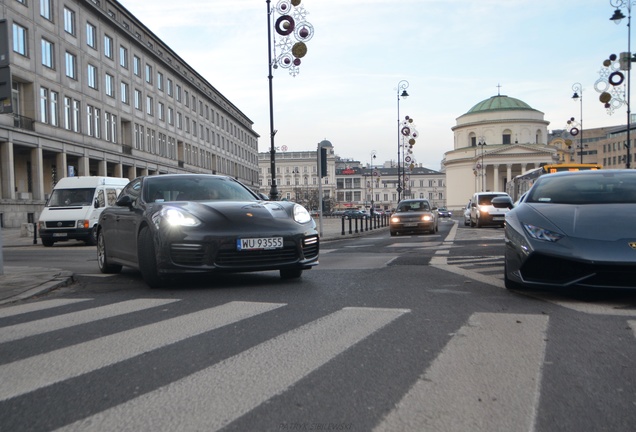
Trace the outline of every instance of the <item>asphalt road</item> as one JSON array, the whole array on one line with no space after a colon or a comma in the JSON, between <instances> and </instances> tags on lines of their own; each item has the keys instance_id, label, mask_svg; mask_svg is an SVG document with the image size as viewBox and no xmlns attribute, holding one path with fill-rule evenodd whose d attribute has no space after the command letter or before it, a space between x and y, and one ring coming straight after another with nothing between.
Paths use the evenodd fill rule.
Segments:
<instances>
[{"instance_id":1,"label":"asphalt road","mask_svg":"<svg viewBox=\"0 0 636 432\"><path fill-rule=\"evenodd\" d=\"M281 281L276 272L185 279L170 289L149 290L135 271L126 270L119 275L105 277L97 272L91 247L21 249L4 252L12 263L46 259L75 271L78 283L39 298L0 309L0 429L13 431L76 430L210 430L501 431L631 431L636 421L636 298L633 293L608 294L518 293L503 289L502 272L503 230L495 228L472 229L444 220L436 235L390 237L387 231L372 232L364 236L323 242L319 267L305 272L299 281Z\"/></svg>"}]
</instances>

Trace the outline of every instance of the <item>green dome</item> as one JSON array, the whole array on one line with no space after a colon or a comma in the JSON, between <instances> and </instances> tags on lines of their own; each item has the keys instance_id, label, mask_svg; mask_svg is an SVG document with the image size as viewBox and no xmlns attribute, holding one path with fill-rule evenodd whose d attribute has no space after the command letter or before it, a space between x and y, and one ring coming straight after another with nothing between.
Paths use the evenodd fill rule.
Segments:
<instances>
[{"instance_id":1,"label":"green dome","mask_svg":"<svg viewBox=\"0 0 636 432\"><path fill-rule=\"evenodd\" d=\"M524 102L518 99L517 99L503 95L497 95L480 102L471 108L466 114L469 114L488 111L511 110L535 110Z\"/></svg>"}]
</instances>

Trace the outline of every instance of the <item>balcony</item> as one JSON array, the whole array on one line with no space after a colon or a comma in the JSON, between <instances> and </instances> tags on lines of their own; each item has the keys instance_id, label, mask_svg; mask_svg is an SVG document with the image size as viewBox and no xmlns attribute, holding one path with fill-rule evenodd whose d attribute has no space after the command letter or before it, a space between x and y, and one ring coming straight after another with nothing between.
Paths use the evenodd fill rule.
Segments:
<instances>
[{"instance_id":1,"label":"balcony","mask_svg":"<svg viewBox=\"0 0 636 432\"><path fill-rule=\"evenodd\" d=\"M22 129L31 131L35 131L35 120L33 119L16 114L13 115L14 119L14 127Z\"/></svg>"}]
</instances>

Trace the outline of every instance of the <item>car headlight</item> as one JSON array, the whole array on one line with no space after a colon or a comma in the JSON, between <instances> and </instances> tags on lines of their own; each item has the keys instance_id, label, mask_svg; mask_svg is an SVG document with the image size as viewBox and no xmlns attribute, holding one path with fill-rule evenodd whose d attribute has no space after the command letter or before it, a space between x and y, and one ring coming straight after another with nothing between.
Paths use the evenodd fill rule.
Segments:
<instances>
[{"instance_id":1,"label":"car headlight","mask_svg":"<svg viewBox=\"0 0 636 432\"><path fill-rule=\"evenodd\" d=\"M164 220L168 225L173 226L191 227L200 225L201 221L197 218L191 214L181 209L172 207L163 209L152 219L158 227L160 220Z\"/></svg>"},{"instance_id":2,"label":"car headlight","mask_svg":"<svg viewBox=\"0 0 636 432\"><path fill-rule=\"evenodd\" d=\"M391 217L390 222L394 223L398 223L400 222L400 218L395 216L393 217Z\"/></svg>"},{"instance_id":3,"label":"car headlight","mask_svg":"<svg viewBox=\"0 0 636 432\"><path fill-rule=\"evenodd\" d=\"M429 221L433 220L432 216L430 215L423 215L421 219L423 221Z\"/></svg>"},{"instance_id":4,"label":"car headlight","mask_svg":"<svg viewBox=\"0 0 636 432\"><path fill-rule=\"evenodd\" d=\"M559 240L564 237L563 235L546 229L529 224L522 224L527 233L534 239L552 242L555 242Z\"/></svg>"},{"instance_id":5,"label":"car headlight","mask_svg":"<svg viewBox=\"0 0 636 432\"><path fill-rule=\"evenodd\" d=\"M299 223L306 223L310 221L311 221L311 216L309 213L303 206L296 204L293 209L293 216L295 221Z\"/></svg>"}]
</instances>

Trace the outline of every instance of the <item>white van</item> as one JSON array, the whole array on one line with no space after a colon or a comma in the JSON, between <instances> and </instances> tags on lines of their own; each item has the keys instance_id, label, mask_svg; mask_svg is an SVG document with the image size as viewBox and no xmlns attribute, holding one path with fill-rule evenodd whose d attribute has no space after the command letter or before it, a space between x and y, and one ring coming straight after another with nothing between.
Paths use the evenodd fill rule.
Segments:
<instances>
[{"instance_id":1,"label":"white van","mask_svg":"<svg viewBox=\"0 0 636 432\"><path fill-rule=\"evenodd\" d=\"M505 192L479 192L474 194L470 202L471 207L470 218L470 226L480 228L486 225L497 225L502 227L505 226L505 215L510 209L506 207L502 208L498 206L494 206L492 202L493 198L501 196L508 197L510 196Z\"/></svg>"},{"instance_id":2,"label":"white van","mask_svg":"<svg viewBox=\"0 0 636 432\"><path fill-rule=\"evenodd\" d=\"M87 176L62 178L55 186L39 218L38 226L39 236L44 246L51 246L56 242L72 239L82 240L89 245L94 245L96 241L96 234L94 230L100 215L104 208L115 204L116 199L121 191L130 181L126 178Z\"/></svg>"}]
</instances>

